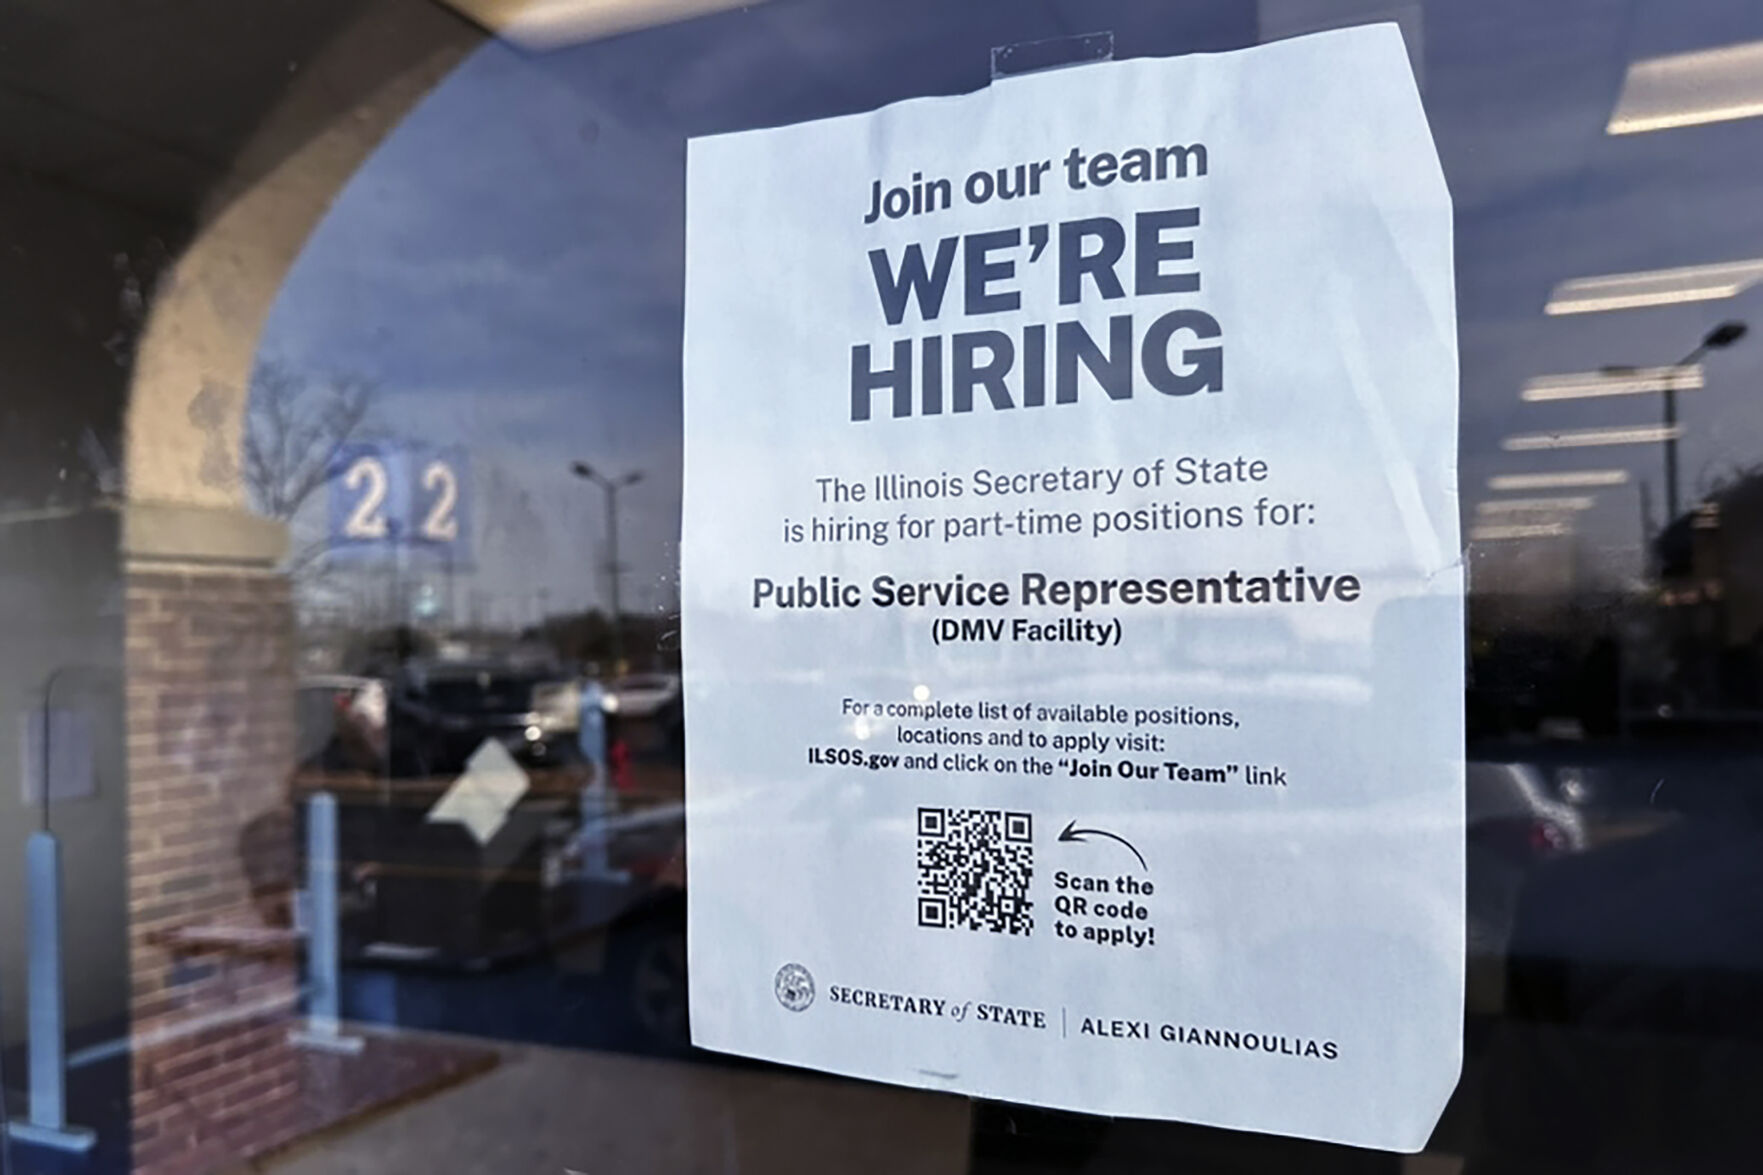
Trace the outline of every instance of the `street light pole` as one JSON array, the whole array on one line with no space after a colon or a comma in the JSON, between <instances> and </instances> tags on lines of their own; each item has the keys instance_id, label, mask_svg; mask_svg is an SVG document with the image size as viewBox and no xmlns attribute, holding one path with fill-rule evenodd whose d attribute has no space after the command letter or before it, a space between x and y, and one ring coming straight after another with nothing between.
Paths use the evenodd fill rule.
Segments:
<instances>
[{"instance_id":1,"label":"street light pole","mask_svg":"<svg viewBox=\"0 0 1763 1175\"><path fill-rule=\"evenodd\" d=\"M605 496L605 516L609 594L611 647L614 672L622 672L623 664L621 589L621 568L618 551L618 491L638 483L644 475L639 471L631 471L616 477L608 477L584 462L576 461L570 465L573 474L598 486Z\"/></svg>"},{"instance_id":2,"label":"street light pole","mask_svg":"<svg viewBox=\"0 0 1763 1175\"><path fill-rule=\"evenodd\" d=\"M605 494L605 520L607 552L607 574L609 578L609 592L614 672L622 672L622 641L621 568L618 546L617 482L608 482L603 487Z\"/></svg>"},{"instance_id":3,"label":"street light pole","mask_svg":"<svg viewBox=\"0 0 1763 1175\"><path fill-rule=\"evenodd\" d=\"M1664 470L1667 526L1678 517L1679 495L1676 398L1678 373L1699 359L1704 348L1700 346L1668 370L1663 393L1664 455Z\"/></svg>"},{"instance_id":4,"label":"street light pole","mask_svg":"<svg viewBox=\"0 0 1763 1175\"><path fill-rule=\"evenodd\" d=\"M1677 438L1675 434L1677 377L1679 373L1695 364L1710 350L1724 349L1744 337L1749 327L1742 321L1726 321L1711 330L1692 351L1670 369L1664 394L1664 423L1666 427L1665 452L1668 525L1678 517L1679 500Z\"/></svg>"},{"instance_id":5,"label":"street light pole","mask_svg":"<svg viewBox=\"0 0 1763 1175\"><path fill-rule=\"evenodd\" d=\"M1665 510L1664 526L1669 527L1677 518L1680 505L1680 493L1678 469L1677 402L1678 381L1681 373L1695 365L1708 351L1726 348L1746 335L1748 328L1743 321L1727 321L1712 329L1691 352L1665 369L1662 402ZM1603 369L1606 374L1632 373L1635 368L1612 366Z\"/></svg>"}]
</instances>

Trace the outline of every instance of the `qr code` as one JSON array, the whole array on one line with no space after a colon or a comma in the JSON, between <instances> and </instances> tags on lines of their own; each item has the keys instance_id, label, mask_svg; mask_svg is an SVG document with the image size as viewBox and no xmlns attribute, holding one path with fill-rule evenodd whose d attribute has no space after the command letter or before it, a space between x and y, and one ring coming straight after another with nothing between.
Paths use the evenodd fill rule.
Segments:
<instances>
[{"instance_id":1,"label":"qr code","mask_svg":"<svg viewBox=\"0 0 1763 1175\"><path fill-rule=\"evenodd\" d=\"M923 807L918 809L917 842L918 892L918 924L923 927L977 930L1026 936L1033 929L1032 904L1028 896L1034 863L1032 817L1029 813L994 810Z\"/></svg>"}]
</instances>

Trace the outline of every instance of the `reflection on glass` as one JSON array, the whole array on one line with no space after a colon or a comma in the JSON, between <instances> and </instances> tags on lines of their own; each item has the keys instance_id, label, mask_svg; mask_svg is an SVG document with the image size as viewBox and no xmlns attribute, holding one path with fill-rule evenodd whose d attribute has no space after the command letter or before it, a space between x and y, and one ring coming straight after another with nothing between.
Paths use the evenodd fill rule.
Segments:
<instances>
[{"instance_id":1,"label":"reflection on glass","mask_svg":"<svg viewBox=\"0 0 1763 1175\"><path fill-rule=\"evenodd\" d=\"M1569 279L1556 285L1544 308L1548 315L1568 315L1733 298L1763 279L1763 260L1744 260L1651 271Z\"/></svg>"},{"instance_id":2,"label":"reflection on glass","mask_svg":"<svg viewBox=\"0 0 1763 1175\"><path fill-rule=\"evenodd\" d=\"M1626 484L1630 475L1626 469L1567 471L1546 473L1496 475L1488 479L1488 489L1496 491L1522 491L1555 489L1603 487Z\"/></svg>"},{"instance_id":3,"label":"reflection on glass","mask_svg":"<svg viewBox=\"0 0 1763 1175\"><path fill-rule=\"evenodd\" d=\"M1635 61L1629 66L1606 132L1613 135L1634 134L1763 115L1763 40Z\"/></svg>"},{"instance_id":4,"label":"reflection on glass","mask_svg":"<svg viewBox=\"0 0 1763 1175\"><path fill-rule=\"evenodd\" d=\"M1561 497L1485 500L1477 504L1478 511L1485 513L1535 512L1565 512L1591 509L1597 499L1591 496L1559 496Z\"/></svg>"},{"instance_id":5,"label":"reflection on glass","mask_svg":"<svg viewBox=\"0 0 1763 1175\"><path fill-rule=\"evenodd\" d=\"M1463 382L1461 484L1508 497L1475 502L1469 534L1469 1052L1459 1096L1424 1161L1444 1170L1756 1170L1762 1164L1763 923L1763 347L1661 368L1722 317L1763 312L1763 15L1755 4L1642 0L1619 22L1597 5L1225 3L785 0L596 43L587 36L735 6L716 0L457 0L453 8L544 53L488 44L449 12L402 3L344 31L338 6L157 6L151 21L103 25L78 6L12 6L0 261L10 394L0 474L0 564L13 702L0 864L17 891L0 966L9 1110L29 1114L25 838L47 822L62 842L67 1121L98 1131L91 1171L224 1170L317 1137L288 1170L495 1169L518 1140L544 1169L674 1169L690 1146L764 1170L841 1170L871 1152L908 1171L1396 1170L1393 1157L991 1105L969 1106L806 1075L721 1067L688 1051L682 714L676 616L682 176L687 137L826 116L985 85L993 46L1110 27L1120 58L1215 50L1376 14L1402 22L1455 199ZM1170 675L1204 688L1359 695L1368 669L1336 648L1363 634L1203 625L1119 673ZM288 1034L308 1016L309 805L318 791L338 798L339 1001L346 1021L374 1026L361 1059L294 1050ZM149 321L208 340L173 365L169 418L189 441L183 498L151 475L187 456L172 443L131 454L124 427L152 426L142 334ZM1645 393L1695 389L1693 428L1666 427ZM275 174L294 174L329 213L311 235ZM645 472L610 504L569 469ZM225 281L188 272L204 239L225 255ZM282 289L262 333L241 289ZM1682 437L1682 490L1650 443ZM19 1172L67 1165L15 1140ZM323 167L338 142L357 142L364 165ZM258 356L251 377L209 369L229 354ZM893 730L860 718L852 733L880 745ZM277 540L217 554L240 534ZM154 532L194 544L152 551ZM384 115L401 87L413 112Z\"/></svg>"},{"instance_id":6,"label":"reflection on glass","mask_svg":"<svg viewBox=\"0 0 1763 1175\"><path fill-rule=\"evenodd\" d=\"M1645 393L1664 390L1668 385L1678 390L1695 390L1705 386L1701 365L1692 364L1679 367L1612 369L1596 372L1540 376L1528 381L1523 388L1522 397L1525 401L1535 402Z\"/></svg>"},{"instance_id":7,"label":"reflection on glass","mask_svg":"<svg viewBox=\"0 0 1763 1175\"><path fill-rule=\"evenodd\" d=\"M1570 525L1563 522L1548 522L1493 525L1482 525L1470 528L1469 535L1470 541L1479 542L1562 537L1573 533Z\"/></svg>"},{"instance_id":8,"label":"reflection on glass","mask_svg":"<svg viewBox=\"0 0 1763 1175\"><path fill-rule=\"evenodd\" d=\"M1568 430L1557 432L1515 435L1503 439L1502 447L1509 451L1526 451L1614 445L1652 443L1682 437L1682 426L1645 426Z\"/></svg>"}]
</instances>

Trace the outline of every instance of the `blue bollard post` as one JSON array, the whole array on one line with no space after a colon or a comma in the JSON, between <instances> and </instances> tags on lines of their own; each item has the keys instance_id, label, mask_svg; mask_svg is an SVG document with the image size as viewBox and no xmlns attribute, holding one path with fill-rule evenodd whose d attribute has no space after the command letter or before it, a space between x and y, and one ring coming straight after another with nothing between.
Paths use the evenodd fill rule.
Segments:
<instances>
[{"instance_id":1,"label":"blue bollard post","mask_svg":"<svg viewBox=\"0 0 1763 1175\"><path fill-rule=\"evenodd\" d=\"M291 1041L300 1046L341 1053L359 1053L365 1044L361 1037L340 1033L340 979L337 802L331 794L320 791L309 800L307 812L307 889L305 902L307 943L306 985L308 1012L306 1024L289 1035Z\"/></svg>"},{"instance_id":2,"label":"blue bollard post","mask_svg":"<svg viewBox=\"0 0 1763 1175\"><path fill-rule=\"evenodd\" d=\"M605 691L598 682L586 681L581 684L578 708L578 746L585 760L594 767L597 778L604 775L607 759L605 703Z\"/></svg>"},{"instance_id":3,"label":"blue bollard post","mask_svg":"<svg viewBox=\"0 0 1763 1175\"><path fill-rule=\"evenodd\" d=\"M28 1119L9 1123L9 1133L17 1140L66 1151L87 1152L95 1143L96 1133L86 1128L69 1126L66 1121L64 1017L60 923L60 852L57 840L47 831L36 832L28 840L26 858L26 890L28 907L27 988L29 1079Z\"/></svg>"},{"instance_id":4,"label":"blue bollard post","mask_svg":"<svg viewBox=\"0 0 1763 1175\"><path fill-rule=\"evenodd\" d=\"M577 842L583 877L593 881L624 883L629 880L627 871L611 869L608 824L616 813L617 804L610 785L607 728L604 705L605 691L599 683L587 682L582 685L578 746L593 771L592 778L580 797L581 824Z\"/></svg>"}]
</instances>

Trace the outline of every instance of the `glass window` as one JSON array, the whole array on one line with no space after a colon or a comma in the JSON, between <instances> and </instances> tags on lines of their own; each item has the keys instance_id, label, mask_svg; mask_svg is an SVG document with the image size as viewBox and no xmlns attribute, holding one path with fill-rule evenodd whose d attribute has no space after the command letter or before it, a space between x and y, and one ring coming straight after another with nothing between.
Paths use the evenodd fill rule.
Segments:
<instances>
[{"instance_id":1,"label":"glass window","mask_svg":"<svg viewBox=\"0 0 1763 1175\"><path fill-rule=\"evenodd\" d=\"M743 6L718 0L372 1L126 8L16 4L0 14L0 405L0 700L0 1104L7 1126L0 1171L408 1170L1359 1171L1443 1172L1749 1170L1763 1163L1755 1042L1763 978L1763 507L1763 108L1763 8L1743 0L779 0ZM682 655L682 492L688 141L1009 85L1009 71L1221 53L1376 21L1399 29L1451 197L1460 393L1457 479L1465 576L1465 986L1462 1075L1424 1152L1410 1156L1177 1122L1111 1118L852 1079L692 1047L686 917L723 909L686 871L689 660ZM1346 639L1249 625L1200 638L1183 655L1217 675L1359 674ZM753 456L756 480L818 459L780 444ZM826 661L859 672L880 655L856 638ZM801 158L797 190L816 188L818 160Z\"/></svg>"}]
</instances>

